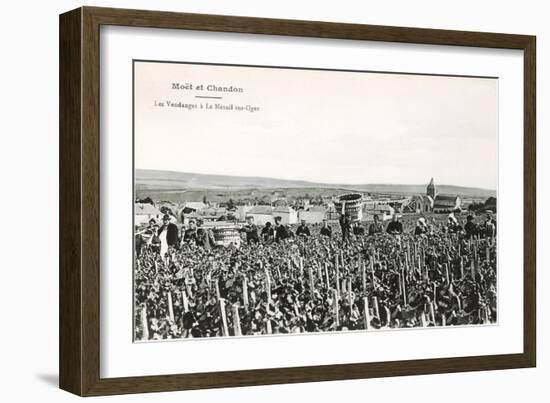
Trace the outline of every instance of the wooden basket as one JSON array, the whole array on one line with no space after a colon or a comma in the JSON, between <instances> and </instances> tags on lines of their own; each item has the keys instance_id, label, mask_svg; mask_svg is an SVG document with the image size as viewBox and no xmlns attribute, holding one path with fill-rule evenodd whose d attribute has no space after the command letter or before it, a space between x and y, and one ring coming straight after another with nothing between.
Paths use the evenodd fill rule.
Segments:
<instances>
[{"instance_id":1,"label":"wooden basket","mask_svg":"<svg viewBox=\"0 0 550 403\"><path fill-rule=\"evenodd\" d=\"M343 201L345 203L344 212L349 215L352 221L360 221L362 217L363 197L360 193L349 193L337 196L334 202L335 208L339 214L342 210Z\"/></svg>"}]
</instances>

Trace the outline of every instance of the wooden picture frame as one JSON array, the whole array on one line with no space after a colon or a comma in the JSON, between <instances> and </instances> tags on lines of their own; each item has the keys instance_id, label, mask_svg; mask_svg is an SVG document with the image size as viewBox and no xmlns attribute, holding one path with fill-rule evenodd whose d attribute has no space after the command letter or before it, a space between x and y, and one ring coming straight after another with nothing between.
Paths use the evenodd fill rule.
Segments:
<instances>
[{"instance_id":1,"label":"wooden picture frame","mask_svg":"<svg viewBox=\"0 0 550 403\"><path fill-rule=\"evenodd\" d=\"M536 364L536 130L536 42L534 36L366 25L177 13L167 12L84 7L60 15L60 281L60 338L59 351L61 388L81 396L103 395L320 381L532 367ZM524 171L523 316L523 354L513 354L335 365L246 370L237 371L114 378L100 378L100 285L99 268L100 212L99 79L100 29L102 25L160 28L325 38L524 50Z\"/></svg>"}]
</instances>

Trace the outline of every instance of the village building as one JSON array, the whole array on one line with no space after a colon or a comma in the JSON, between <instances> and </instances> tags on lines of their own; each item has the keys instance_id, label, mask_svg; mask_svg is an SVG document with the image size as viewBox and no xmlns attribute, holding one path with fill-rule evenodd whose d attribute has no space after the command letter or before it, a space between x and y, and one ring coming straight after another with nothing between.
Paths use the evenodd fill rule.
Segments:
<instances>
[{"instance_id":1,"label":"village building","mask_svg":"<svg viewBox=\"0 0 550 403\"><path fill-rule=\"evenodd\" d=\"M434 201L434 205L433 210L434 213L447 213L459 211L461 210L461 198L456 195L437 195Z\"/></svg>"},{"instance_id":2,"label":"village building","mask_svg":"<svg viewBox=\"0 0 550 403\"><path fill-rule=\"evenodd\" d=\"M208 207L208 205L202 202L185 202L183 208L183 212L185 213L189 213L199 211L204 209Z\"/></svg>"},{"instance_id":3,"label":"village building","mask_svg":"<svg viewBox=\"0 0 550 403\"><path fill-rule=\"evenodd\" d=\"M304 220L308 223L314 224L316 223L320 223L326 218L327 214L327 208L320 206L311 206L306 210L298 210L298 221Z\"/></svg>"},{"instance_id":4,"label":"village building","mask_svg":"<svg viewBox=\"0 0 550 403\"><path fill-rule=\"evenodd\" d=\"M159 223L163 215L161 211L153 205L146 203L135 203L134 212L134 217L135 215L134 221L135 225L139 225L147 223L152 219Z\"/></svg>"},{"instance_id":5,"label":"village building","mask_svg":"<svg viewBox=\"0 0 550 403\"><path fill-rule=\"evenodd\" d=\"M181 222L185 225L189 225L190 220L201 220L204 224L210 223L223 222L239 220L237 212L233 212L225 207L220 207L220 205L214 204L208 206L203 203L188 202L182 211L181 218ZM194 211L193 207L198 208ZM201 208L204 204L205 208ZM244 215L242 219L244 221Z\"/></svg>"},{"instance_id":6,"label":"village building","mask_svg":"<svg viewBox=\"0 0 550 403\"><path fill-rule=\"evenodd\" d=\"M410 197L408 203L404 204L402 210L403 213L418 213L431 212L433 209L433 199L427 195L418 194Z\"/></svg>"},{"instance_id":7,"label":"village building","mask_svg":"<svg viewBox=\"0 0 550 403\"><path fill-rule=\"evenodd\" d=\"M245 219L247 216L253 217L255 225L265 225L265 223L269 222L273 223L273 207L268 205L258 205L250 208L246 213Z\"/></svg>"},{"instance_id":8,"label":"village building","mask_svg":"<svg viewBox=\"0 0 550 403\"><path fill-rule=\"evenodd\" d=\"M431 212L432 211L435 213L447 213L459 211L461 210L462 201L460 196L456 195L444 194L438 194L434 179L432 177L426 189L426 196L432 199L433 201Z\"/></svg>"},{"instance_id":9,"label":"village building","mask_svg":"<svg viewBox=\"0 0 550 403\"><path fill-rule=\"evenodd\" d=\"M298 215L297 211L292 208L287 206L282 206L284 207L274 207L272 212L273 216L273 217L280 216L281 218L281 223L285 225L294 224L298 223Z\"/></svg>"}]
</instances>

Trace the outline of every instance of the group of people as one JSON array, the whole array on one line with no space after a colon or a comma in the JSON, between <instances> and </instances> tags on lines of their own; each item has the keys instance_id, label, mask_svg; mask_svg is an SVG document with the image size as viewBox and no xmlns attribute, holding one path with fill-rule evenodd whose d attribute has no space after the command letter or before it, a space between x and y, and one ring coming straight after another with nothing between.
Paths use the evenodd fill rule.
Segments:
<instances>
[{"instance_id":1,"label":"group of people","mask_svg":"<svg viewBox=\"0 0 550 403\"><path fill-rule=\"evenodd\" d=\"M474 216L470 214L466 217L466 223L462 226L454 213L450 213L448 216L446 225L439 229L452 234L458 234L467 238L471 239L477 236L484 237L496 237L496 221L491 211L486 213L485 220L477 224ZM431 223L428 223L425 217L419 217L414 232L415 235L433 234L438 227L433 217Z\"/></svg>"},{"instance_id":2,"label":"group of people","mask_svg":"<svg viewBox=\"0 0 550 403\"><path fill-rule=\"evenodd\" d=\"M212 249L216 244L212 228L204 227L201 220L190 220L187 228L182 226L180 231L169 215L164 215L160 226L154 219L150 220L148 227L141 230L136 226L135 243L135 249L138 257L144 245L150 245L163 256L170 247L179 248L186 244L192 243L208 250ZM460 224L454 213L449 213L446 224L438 224L433 216L430 222L423 216L419 217L412 232L415 236L428 235L443 231L462 235L471 238L475 236L496 237L496 220L491 212L487 212L485 221L481 223L476 223L473 215L467 215L465 225ZM312 233L305 220L301 220L300 224L294 231L288 226L283 224L280 216L275 217L273 226L268 220L262 228L255 224L253 216L247 216L245 225L240 228L240 232L244 234L247 243L265 243L278 242L295 237L311 237ZM349 214L343 213L339 219L340 232L344 242L348 242L352 236L362 236L367 234L373 236L385 233L396 236L402 236L405 232L399 213L394 213L390 222L384 227L378 215L373 215L373 222L368 225L368 231L359 221L353 221ZM320 236L331 238L333 234L333 229L324 218L320 230Z\"/></svg>"},{"instance_id":3,"label":"group of people","mask_svg":"<svg viewBox=\"0 0 550 403\"><path fill-rule=\"evenodd\" d=\"M246 241L239 247L216 247L211 231L200 222L190 221L188 226L180 229L167 215L160 226L155 222L136 232L136 261L135 272L136 339L155 339L314 332L369 329L393 327L440 326L491 323L496 322L496 221L491 214L483 219L468 216L463 226L455 215L425 219L394 216L386 226L377 218L367 227L348 222L344 214L338 226L331 226L326 220L320 225L308 225L303 221L296 227L285 226L278 217L273 224L257 226L251 216L240 230Z\"/></svg>"},{"instance_id":4,"label":"group of people","mask_svg":"<svg viewBox=\"0 0 550 403\"><path fill-rule=\"evenodd\" d=\"M147 247L163 256L167 253L170 248L179 249L185 244L193 243L207 250L212 249L215 245L215 240L211 230L202 227L202 221L191 220L187 227L182 226L180 230L173 220L173 218L165 213L160 226L155 219L151 219L146 227L142 228L136 225L135 234L135 252L138 258L143 249Z\"/></svg>"}]
</instances>

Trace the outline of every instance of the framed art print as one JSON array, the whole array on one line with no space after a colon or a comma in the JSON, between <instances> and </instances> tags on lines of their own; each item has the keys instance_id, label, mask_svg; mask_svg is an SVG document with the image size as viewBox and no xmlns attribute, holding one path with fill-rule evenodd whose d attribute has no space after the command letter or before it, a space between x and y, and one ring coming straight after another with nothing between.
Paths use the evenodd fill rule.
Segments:
<instances>
[{"instance_id":1,"label":"framed art print","mask_svg":"<svg viewBox=\"0 0 550 403\"><path fill-rule=\"evenodd\" d=\"M81 396L530 367L536 363L535 286L535 40L533 36L82 7L60 16L60 387Z\"/></svg>"}]
</instances>

